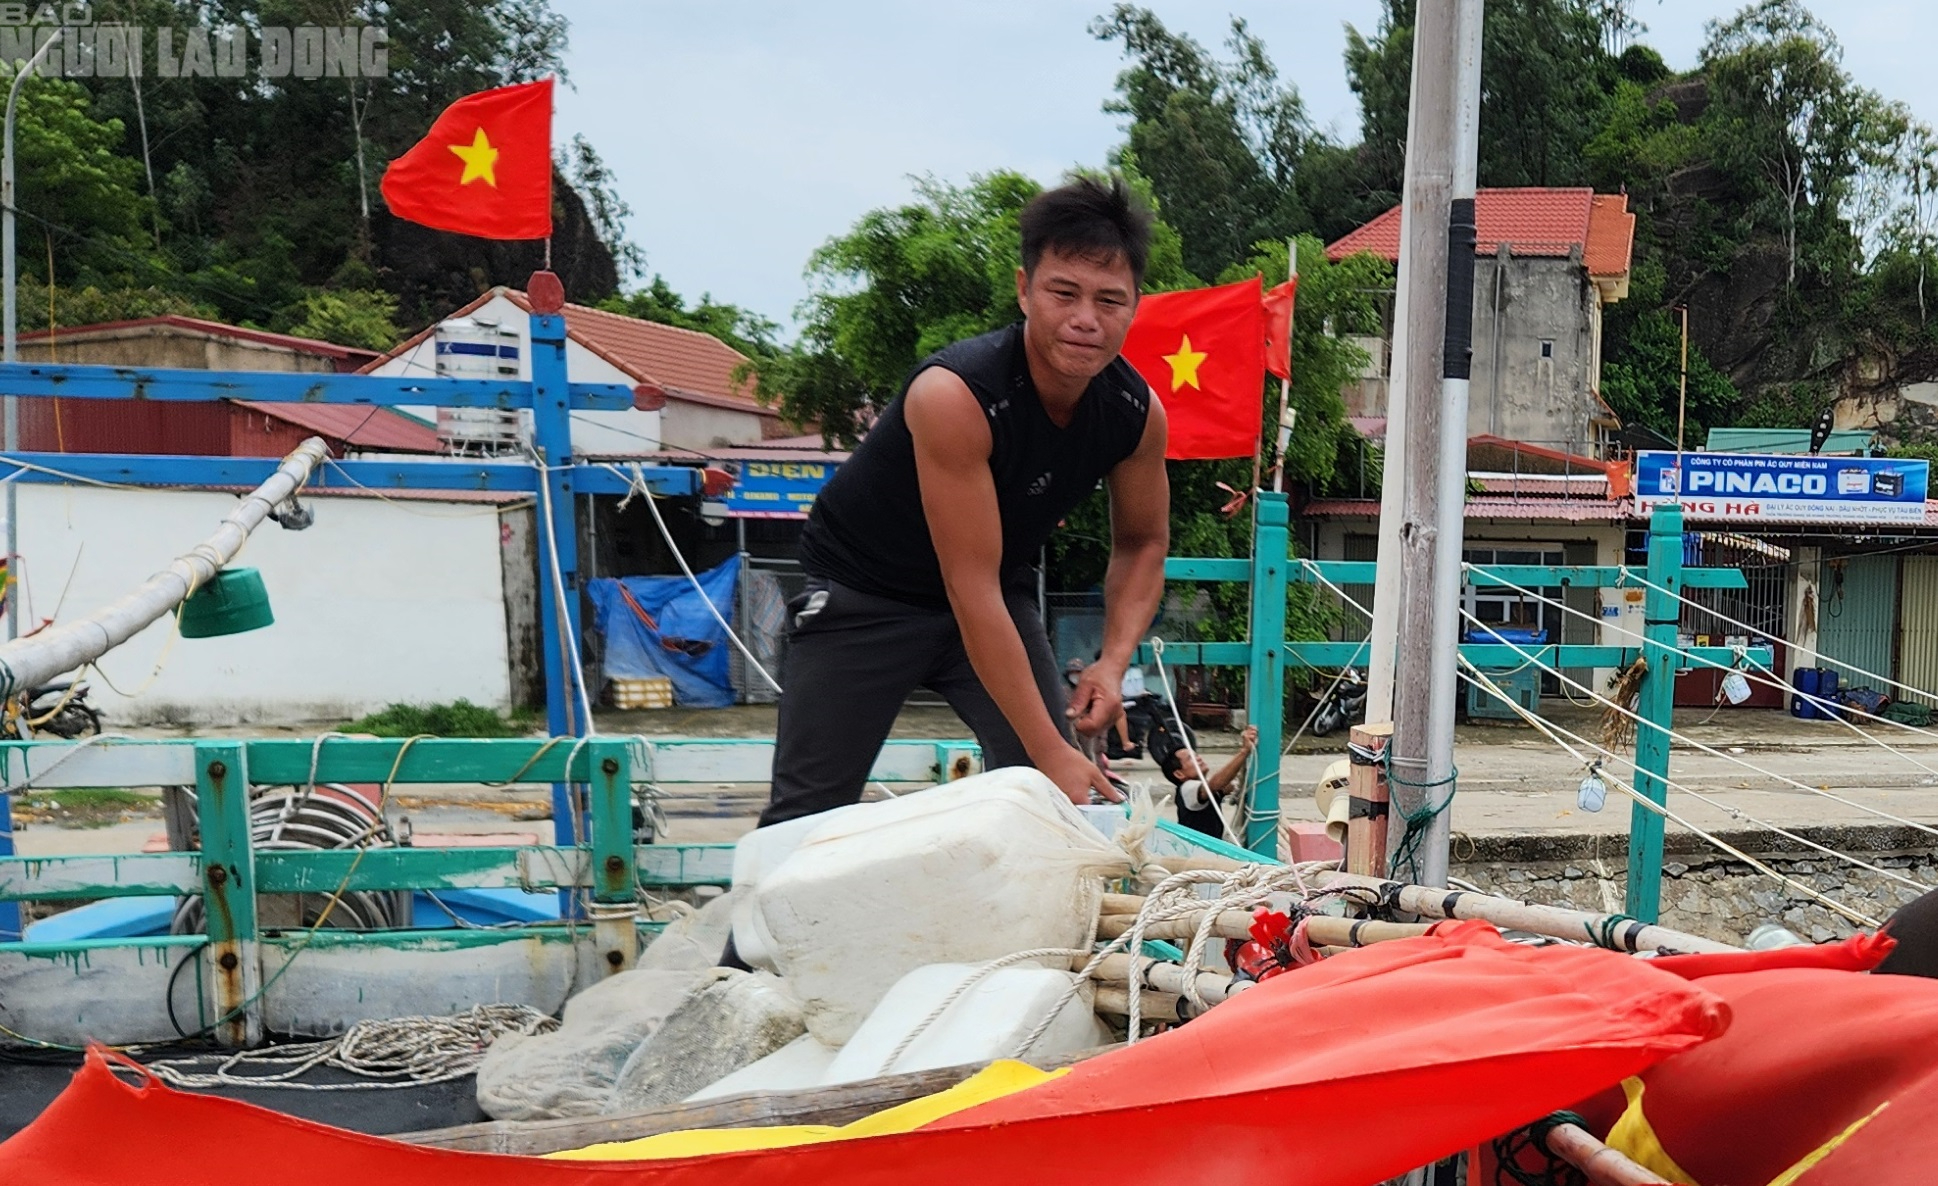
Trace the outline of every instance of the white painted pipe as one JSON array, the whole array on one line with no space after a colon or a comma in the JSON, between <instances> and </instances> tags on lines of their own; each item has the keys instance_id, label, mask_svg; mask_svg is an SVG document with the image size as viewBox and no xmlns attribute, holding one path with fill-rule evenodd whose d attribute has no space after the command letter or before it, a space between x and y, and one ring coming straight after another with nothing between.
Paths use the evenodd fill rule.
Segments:
<instances>
[{"instance_id":1,"label":"white painted pipe","mask_svg":"<svg viewBox=\"0 0 1938 1186\"><path fill-rule=\"evenodd\" d=\"M211 537L118 600L87 617L0 645L0 697L11 697L101 657L174 609L195 589L209 582L238 552L249 535L275 506L285 501L306 482L313 469L329 455L322 438L308 438L285 458L274 474L242 500Z\"/></svg>"}]
</instances>

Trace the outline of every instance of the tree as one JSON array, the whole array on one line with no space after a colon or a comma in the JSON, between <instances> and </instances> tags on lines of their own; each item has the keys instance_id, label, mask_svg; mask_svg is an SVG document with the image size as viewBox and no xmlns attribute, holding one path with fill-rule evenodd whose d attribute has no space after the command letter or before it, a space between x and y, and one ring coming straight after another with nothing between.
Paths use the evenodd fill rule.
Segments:
<instances>
[{"instance_id":1,"label":"tree","mask_svg":"<svg viewBox=\"0 0 1938 1186\"><path fill-rule=\"evenodd\" d=\"M972 177L966 186L951 186L932 177L915 180L916 202L866 213L848 233L828 241L813 254L806 269L811 292L798 311L803 324L797 347L759 368L758 389L796 423L819 423L826 438L852 444L878 409L895 396L918 360L950 343L1009 324L1018 318L1014 276L1021 256L1017 214L1041 189L1034 180L1012 171ZM1196 285L1197 281L1183 268L1176 232L1159 222L1145 279L1147 291Z\"/></svg>"},{"instance_id":2,"label":"tree","mask_svg":"<svg viewBox=\"0 0 1938 1186\"><path fill-rule=\"evenodd\" d=\"M1171 32L1150 10L1121 3L1089 27L1098 39L1120 43L1131 65L1120 73L1105 110L1128 117L1126 139L1116 159L1148 179L1154 198L1182 239L1184 265L1199 276L1215 275L1247 257L1254 242L1317 230L1338 235L1353 226L1357 215L1371 216L1339 149L1314 131L1295 88L1282 84L1265 46L1240 19L1234 19L1225 46L1229 57L1221 61L1190 37Z\"/></svg>"},{"instance_id":3,"label":"tree","mask_svg":"<svg viewBox=\"0 0 1938 1186\"><path fill-rule=\"evenodd\" d=\"M1478 174L1482 186L1563 186L1584 184L1583 148L1599 128L1607 98L1622 70L1611 49L1631 32L1634 24L1623 5L1602 0L1488 0L1484 16ZM1361 155L1369 170L1368 185L1396 200L1402 183L1416 0L1386 0L1380 23L1371 37L1348 25L1345 58L1349 82L1361 101L1363 132Z\"/></svg>"},{"instance_id":4,"label":"tree","mask_svg":"<svg viewBox=\"0 0 1938 1186\"><path fill-rule=\"evenodd\" d=\"M1833 33L1795 0L1762 0L1726 22L1709 22L1701 62L1710 84L1712 101L1706 117L1707 141L1717 165L1734 175L1764 208L1775 210L1787 253L1787 285L1796 285L1802 231L1815 241L1838 238L1837 221L1860 168L1860 137L1871 96L1853 83L1842 67L1842 50Z\"/></svg>"}]
</instances>

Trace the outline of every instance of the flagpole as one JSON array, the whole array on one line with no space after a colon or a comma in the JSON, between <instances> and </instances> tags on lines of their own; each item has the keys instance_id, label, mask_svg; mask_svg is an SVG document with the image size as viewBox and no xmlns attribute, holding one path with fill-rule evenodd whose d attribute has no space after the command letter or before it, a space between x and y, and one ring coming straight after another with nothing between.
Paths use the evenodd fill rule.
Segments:
<instances>
[{"instance_id":1,"label":"flagpole","mask_svg":"<svg viewBox=\"0 0 1938 1186\"><path fill-rule=\"evenodd\" d=\"M1285 332L1286 342L1286 373L1281 379L1278 418L1277 446L1273 471L1273 492L1282 492L1285 455L1296 419L1296 410L1289 404L1289 396L1293 327L1297 304L1296 295L1288 312ZM1298 276L1297 239L1288 239L1288 282L1296 282Z\"/></svg>"}]
</instances>

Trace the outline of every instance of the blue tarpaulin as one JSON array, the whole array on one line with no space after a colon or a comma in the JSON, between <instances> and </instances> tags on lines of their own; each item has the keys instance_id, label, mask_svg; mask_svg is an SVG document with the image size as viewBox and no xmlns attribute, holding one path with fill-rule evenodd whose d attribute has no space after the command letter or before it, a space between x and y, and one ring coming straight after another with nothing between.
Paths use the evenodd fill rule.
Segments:
<instances>
[{"instance_id":1,"label":"blue tarpaulin","mask_svg":"<svg viewBox=\"0 0 1938 1186\"><path fill-rule=\"evenodd\" d=\"M726 707L735 701L729 669L729 641L700 594L683 575L593 579L586 586L594 611L594 624L605 640L604 669L607 678L669 677L673 683L675 703L688 707ZM739 566L737 557L699 575L699 583L722 617L732 621Z\"/></svg>"}]
</instances>

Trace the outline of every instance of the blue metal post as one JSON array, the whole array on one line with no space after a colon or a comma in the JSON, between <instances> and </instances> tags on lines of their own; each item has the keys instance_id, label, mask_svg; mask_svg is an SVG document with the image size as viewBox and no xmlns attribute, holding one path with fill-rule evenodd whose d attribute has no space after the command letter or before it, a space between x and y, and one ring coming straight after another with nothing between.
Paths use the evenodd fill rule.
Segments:
<instances>
[{"instance_id":1,"label":"blue metal post","mask_svg":"<svg viewBox=\"0 0 1938 1186\"><path fill-rule=\"evenodd\" d=\"M1683 555L1683 515L1679 505L1659 505L1651 515L1647 573L1651 586L1646 593L1643 655L1648 667L1641 688L1639 716L1662 728L1637 727L1634 786L1639 795L1656 804L1666 804L1670 745L1667 730L1672 722L1675 680L1681 657L1678 646ZM1664 829L1662 817L1639 803L1632 808L1625 907L1627 914L1651 924L1658 920Z\"/></svg>"},{"instance_id":2,"label":"blue metal post","mask_svg":"<svg viewBox=\"0 0 1938 1186\"><path fill-rule=\"evenodd\" d=\"M1283 493L1259 492L1251 582L1251 651L1248 686L1248 721L1259 730L1249 790L1250 810L1243 840L1245 847L1269 854L1276 854L1280 796L1281 741L1283 724L1286 601L1289 563L1289 506Z\"/></svg>"},{"instance_id":3,"label":"blue metal post","mask_svg":"<svg viewBox=\"0 0 1938 1186\"><path fill-rule=\"evenodd\" d=\"M538 506L539 585L548 729L552 736L584 736L591 723L581 719L574 683L575 653L579 636L579 598L575 498L571 472L570 402L567 378L565 323L561 314L534 314L530 322L533 435L535 448L545 467L542 486L549 498ZM554 842L563 847L581 843L577 821L584 811L583 791L578 784L552 784ZM561 890L561 906L570 912L572 891Z\"/></svg>"}]
</instances>

